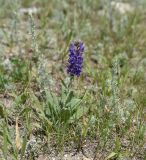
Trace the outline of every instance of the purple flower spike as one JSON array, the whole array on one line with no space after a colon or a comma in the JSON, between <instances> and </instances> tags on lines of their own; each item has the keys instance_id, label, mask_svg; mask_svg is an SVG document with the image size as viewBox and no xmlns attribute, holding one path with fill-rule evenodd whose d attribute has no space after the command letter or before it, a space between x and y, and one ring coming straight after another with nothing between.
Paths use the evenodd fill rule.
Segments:
<instances>
[{"instance_id":1,"label":"purple flower spike","mask_svg":"<svg viewBox=\"0 0 146 160\"><path fill-rule=\"evenodd\" d=\"M76 42L72 43L71 43L69 47L69 56L67 68L67 73L71 76L77 76L79 77L82 71L82 67L83 59L82 55L84 51L84 46L83 42L79 41Z\"/></svg>"}]
</instances>

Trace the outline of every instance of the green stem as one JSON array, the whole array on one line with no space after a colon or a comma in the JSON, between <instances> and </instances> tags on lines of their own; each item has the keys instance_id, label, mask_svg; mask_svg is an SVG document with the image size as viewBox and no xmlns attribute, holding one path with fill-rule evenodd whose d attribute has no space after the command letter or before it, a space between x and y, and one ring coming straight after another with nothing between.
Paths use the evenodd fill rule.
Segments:
<instances>
[{"instance_id":1,"label":"green stem","mask_svg":"<svg viewBox=\"0 0 146 160\"><path fill-rule=\"evenodd\" d=\"M71 76L70 79L70 81L68 85L68 90L69 92L69 88L72 87L72 83L73 83L74 76Z\"/></svg>"}]
</instances>

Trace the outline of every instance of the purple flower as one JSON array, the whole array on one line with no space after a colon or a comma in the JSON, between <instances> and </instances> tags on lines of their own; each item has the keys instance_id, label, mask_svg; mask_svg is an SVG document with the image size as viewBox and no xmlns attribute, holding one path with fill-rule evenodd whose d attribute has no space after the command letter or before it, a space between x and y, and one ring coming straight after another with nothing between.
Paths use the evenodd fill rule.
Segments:
<instances>
[{"instance_id":1,"label":"purple flower","mask_svg":"<svg viewBox=\"0 0 146 160\"><path fill-rule=\"evenodd\" d=\"M84 46L83 42L79 41L75 42L74 43L72 42L69 47L69 56L67 68L67 73L71 75L69 76L80 76L80 75L82 71L82 67L83 59L82 55L84 51Z\"/></svg>"}]
</instances>

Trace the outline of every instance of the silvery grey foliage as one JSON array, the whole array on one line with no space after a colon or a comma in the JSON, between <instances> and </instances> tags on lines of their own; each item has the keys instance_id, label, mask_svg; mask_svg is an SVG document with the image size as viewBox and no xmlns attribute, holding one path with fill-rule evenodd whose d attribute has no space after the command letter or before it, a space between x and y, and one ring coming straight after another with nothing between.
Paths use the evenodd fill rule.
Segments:
<instances>
[{"instance_id":1,"label":"silvery grey foliage","mask_svg":"<svg viewBox=\"0 0 146 160\"><path fill-rule=\"evenodd\" d=\"M42 144L43 143L42 140L37 138L37 139L34 137L32 137L27 143L25 153L25 158L29 159L33 157L34 158L38 158L39 155L41 151L40 147Z\"/></svg>"},{"instance_id":2,"label":"silvery grey foliage","mask_svg":"<svg viewBox=\"0 0 146 160\"><path fill-rule=\"evenodd\" d=\"M45 88L44 89L49 87L47 86L50 86L54 84L53 80L51 76L49 76L49 74L47 68L48 70L47 66L48 62L45 58L44 56L41 56L39 59L38 74L38 81L41 87Z\"/></svg>"},{"instance_id":3,"label":"silvery grey foliage","mask_svg":"<svg viewBox=\"0 0 146 160\"><path fill-rule=\"evenodd\" d=\"M9 71L12 71L13 67L12 69L12 64L9 58L6 58L3 62L2 64L4 68L5 69Z\"/></svg>"}]
</instances>

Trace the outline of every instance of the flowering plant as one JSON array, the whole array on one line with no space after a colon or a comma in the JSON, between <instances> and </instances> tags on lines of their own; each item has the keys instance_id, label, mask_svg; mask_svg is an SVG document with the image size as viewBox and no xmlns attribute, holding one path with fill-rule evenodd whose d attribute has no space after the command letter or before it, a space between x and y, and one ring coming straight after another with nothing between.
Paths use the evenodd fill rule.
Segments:
<instances>
[{"instance_id":1,"label":"flowering plant","mask_svg":"<svg viewBox=\"0 0 146 160\"><path fill-rule=\"evenodd\" d=\"M79 77L82 71L83 57L82 55L84 51L84 46L83 42L79 41L74 42L73 44L73 41L70 45L69 50L69 56L67 68L67 73L71 76L77 76Z\"/></svg>"}]
</instances>

